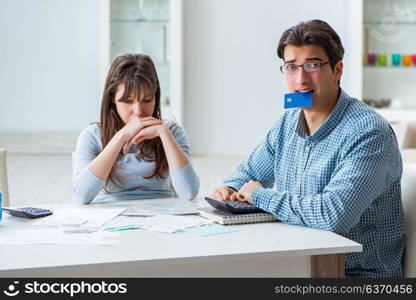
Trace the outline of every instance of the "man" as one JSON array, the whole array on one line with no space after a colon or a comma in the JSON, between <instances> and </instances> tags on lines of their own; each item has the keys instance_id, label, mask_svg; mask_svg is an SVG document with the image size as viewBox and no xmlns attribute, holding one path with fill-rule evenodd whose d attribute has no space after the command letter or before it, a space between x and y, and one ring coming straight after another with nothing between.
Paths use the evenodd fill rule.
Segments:
<instances>
[{"instance_id":1,"label":"man","mask_svg":"<svg viewBox=\"0 0 416 300\"><path fill-rule=\"evenodd\" d=\"M270 130L264 141L255 148L247 159L224 182L224 186L214 190L212 197L224 201L247 201L272 214L285 223L333 231L363 245L363 252L346 254L346 275L365 277L403 277L401 265L405 242L403 214L400 189L402 162L395 135L387 122L371 108L362 102L347 95L339 86L342 73L344 49L337 33L325 22L316 20L301 23L285 31L281 37L277 51L278 55L284 62L280 69L286 78L290 93L313 91L312 106L286 111Z\"/></svg>"}]
</instances>

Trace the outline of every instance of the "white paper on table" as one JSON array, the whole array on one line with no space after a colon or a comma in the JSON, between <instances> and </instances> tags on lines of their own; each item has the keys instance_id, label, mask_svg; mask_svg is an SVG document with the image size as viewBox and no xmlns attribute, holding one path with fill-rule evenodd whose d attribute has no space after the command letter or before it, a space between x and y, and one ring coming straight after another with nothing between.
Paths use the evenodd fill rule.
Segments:
<instances>
[{"instance_id":1,"label":"white paper on table","mask_svg":"<svg viewBox=\"0 0 416 300\"><path fill-rule=\"evenodd\" d=\"M207 219L197 216L184 216L162 215L155 215L157 216L145 218L145 220L143 220L142 227L151 231L157 231L162 232L171 233L187 228L205 225L210 224L215 222L213 220Z\"/></svg>"},{"instance_id":2,"label":"white paper on table","mask_svg":"<svg viewBox=\"0 0 416 300\"><path fill-rule=\"evenodd\" d=\"M120 236L120 233L106 232L80 233L66 233L58 229L48 229L46 230L13 230L3 231L1 236L0 243L2 245L18 245L41 244L76 244L99 245L115 245L120 241L116 238Z\"/></svg>"},{"instance_id":3,"label":"white paper on table","mask_svg":"<svg viewBox=\"0 0 416 300\"><path fill-rule=\"evenodd\" d=\"M168 198L172 200L166 199L166 202L159 202L153 206L149 206L149 204L138 204L132 205L121 214L128 216L152 216L161 214L174 215L195 215L199 214L197 207L197 203L189 200L184 200L172 198Z\"/></svg>"},{"instance_id":4,"label":"white paper on table","mask_svg":"<svg viewBox=\"0 0 416 300\"><path fill-rule=\"evenodd\" d=\"M139 208L138 208L134 206L129 206L129 207L125 209L122 213L123 216L135 216L139 217L154 216L154 214L152 211L152 207L150 206L143 206Z\"/></svg>"},{"instance_id":5,"label":"white paper on table","mask_svg":"<svg viewBox=\"0 0 416 300\"><path fill-rule=\"evenodd\" d=\"M90 209L72 208L64 208L54 211L52 215L40 219L33 222L33 225L41 226L56 227L66 226L79 227L86 231L87 229L98 228L121 213L126 208L112 208L98 209L94 208Z\"/></svg>"},{"instance_id":6,"label":"white paper on table","mask_svg":"<svg viewBox=\"0 0 416 300\"><path fill-rule=\"evenodd\" d=\"M103 230L122 228L130 227L134 226L141 227L143 223L146 223L146 217L132 217L121 215L105 223L102 227Z\"/></svg>"}]
</instances>

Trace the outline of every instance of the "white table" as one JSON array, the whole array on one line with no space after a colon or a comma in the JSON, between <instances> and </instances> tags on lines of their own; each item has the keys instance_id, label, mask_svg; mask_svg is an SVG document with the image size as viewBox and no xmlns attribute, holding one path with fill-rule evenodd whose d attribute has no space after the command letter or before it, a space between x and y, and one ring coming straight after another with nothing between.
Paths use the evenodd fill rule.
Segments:
<instances>
[{"instance_id":1,"label":"white table","mask_svg":"<svg viewBox=\"0 0 416 300\"><path fill-rule=\"evenodd\" d=\"M183 233L168 234L144 230L124 231L117 246L80 245L0 245L0 277L342 277L344 273L344 253L362 251L362 245L331 232L284 224L279 222L241 225L233 225L239 232L204 237ZM22 230L35 228L30 225L31 220L12 217L5 215L0 223L0 234L7 230L19 228ZM153 206L160 201L167 201L160 199L138 200L142 203L148 203ZM76 204L44 205L38 207L53 208L67 206L80 206ZM111 203L81 206L87 209L108 205Z\"/></svg>"}]
</instances>

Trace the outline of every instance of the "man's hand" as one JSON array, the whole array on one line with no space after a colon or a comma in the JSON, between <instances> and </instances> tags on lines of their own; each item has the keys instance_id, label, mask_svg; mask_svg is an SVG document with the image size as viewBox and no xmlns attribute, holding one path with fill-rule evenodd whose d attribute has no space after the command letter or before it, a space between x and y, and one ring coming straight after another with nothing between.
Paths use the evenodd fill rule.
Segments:
<instances>
[{"instance_id":1,"label":"man's hand","mask_svg":"<svg viewBox=\"0 0 416 300\"><path fill-rule=\"evenodd\" d=\"M211 196L211 198L222 201L236 201L237 199L237 192L233 189L229 187L225 186L221 187L220 187L214 190Z\"/></svg>"},{"instance_id":2,"label":"man's hand","mask_svg":"<svg viewBox=\"0 0 416 300\"><path fill-rule=\"evenodd\" d=\"M244 184L240 189L237 194L237 200L247 202L251 204L254 204L252 200L252 195L254 191L258 188L262 188L262 186L259 182L251 180L250 181Z\"/></svg>"}]
</instances>

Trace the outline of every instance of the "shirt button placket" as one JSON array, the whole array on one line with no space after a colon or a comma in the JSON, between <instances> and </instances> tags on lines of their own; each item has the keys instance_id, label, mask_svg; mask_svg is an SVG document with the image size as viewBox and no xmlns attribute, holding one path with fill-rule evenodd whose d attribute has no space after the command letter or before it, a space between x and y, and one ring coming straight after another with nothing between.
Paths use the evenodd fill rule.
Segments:
<instances>
[{"instance_id":1,"label":"shirt button placket","mask_svg":"<svg viewBox=\"0 0 416 300\"><path fill-rule=\"evenodd\" d=\"M303 155L303 160L301 174L300 179L299 190L300 195L302 191L302 185L306 185L306 182L302 180L307 166L310 154L311 148L309 141L306 141Z\"/></svg>"}]
</instances>

